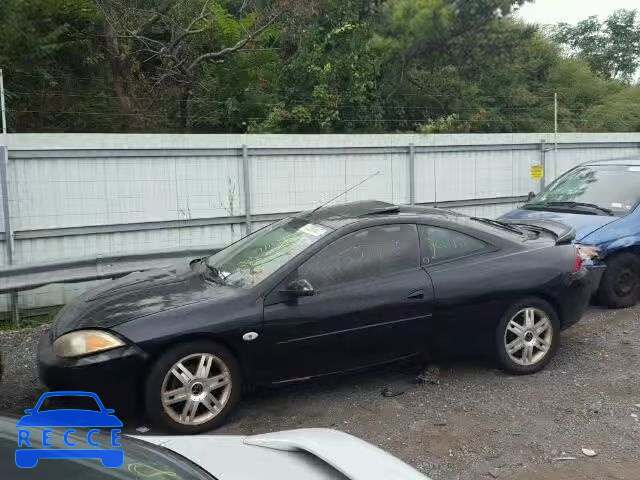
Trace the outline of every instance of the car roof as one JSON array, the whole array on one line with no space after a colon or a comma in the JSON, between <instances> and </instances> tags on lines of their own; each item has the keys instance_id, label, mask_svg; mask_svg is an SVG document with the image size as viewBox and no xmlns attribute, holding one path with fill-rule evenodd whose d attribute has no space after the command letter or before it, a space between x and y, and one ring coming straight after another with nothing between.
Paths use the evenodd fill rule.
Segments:
<instances>
[{"instance_id":1,"label":"car roof","mask_svg":"<svg viewBox=\"0 0 640 480\"><path fill-rule=\"evenodd\" d=\"M424 206L405 206L374 200L366 200L329 206L301 213L296 216L312 223L319 223L336 229L349 224L374 218L390 218L409 217L414 221L430 219L444 221L456 221L467 217L454 211Z\"/></svg>"},{"instance_id":2,"label":"car roof","mask_svg":"<svg viewBox=\"0 0 640 480\"><path fill-rule=\"evenodd\" d=\"M621 158L601 160L591 161L582 165L589 166L604 166L608 165L619 166L640 166L640 158L636 157L624 157L626 158Z\"/></svg>"},{"instance_id":3,"label":"car roof","mask_svg":"<svg viewBox=\"0 0 640 480\"><path fill-rule=\"evenodd\" d=\"M496 240L521 243L522 234L482 221L478 221L473 217L454 211L435 207L423 206L397 205L373 200L352 202L300 213L295 217L310 223L316 223L337 230L343 227L356 228L359 223L364 227L381 222L402 223L404 219L411 223L430 225L434 227L454 229L478 237L487 241L498 241Z\"/></svg>"}]
</instances>

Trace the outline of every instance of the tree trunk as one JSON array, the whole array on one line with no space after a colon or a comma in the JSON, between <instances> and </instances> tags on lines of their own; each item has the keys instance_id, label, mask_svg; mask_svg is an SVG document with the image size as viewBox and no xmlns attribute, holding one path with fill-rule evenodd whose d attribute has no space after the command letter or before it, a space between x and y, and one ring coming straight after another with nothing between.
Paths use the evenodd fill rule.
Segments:
<instances>
[{"instance_id":1,"label":"tree trunk","mask_svg":"<svg viewBox=\"0 0 640 480\"><path fill-rule=\"evenodd\" d=\"M180 96L179 105L179 121L178 126L180 133L187 133L188 124L190 112L189 111L189 101L192 93L191 86L187 84L183 89Z\"/></svg>"},{"instance_id":2,"label":"tree trunk","mask_svg":"<svg viewBox=\"0 0 640 480\"><path fill-rule=\"evenodd\" d=\"M123 127L138 126L140 119L138 118L135 106L129 94L129 71L126 60L120 52L118 37L112 27L107 22L104 32L105 46L111 77L112 84L114 92L119 102L121 111L124 115L121 123Z\"/></svg>"}]
</instances>

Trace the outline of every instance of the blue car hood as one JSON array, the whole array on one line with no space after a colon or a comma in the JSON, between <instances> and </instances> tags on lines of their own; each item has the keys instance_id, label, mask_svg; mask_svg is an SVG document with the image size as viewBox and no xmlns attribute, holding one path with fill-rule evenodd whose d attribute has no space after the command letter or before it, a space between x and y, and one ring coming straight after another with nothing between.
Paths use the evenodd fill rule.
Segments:
<instances>
[{"instance_id":1,"label":"blue car hood","mask_svg":"<svg viewBox=\"0 0 640 480\"><path fill-rule=\"evenodd\" d=\"M535 210L516 209L500 218L512 220L519 219L536 218L556 221L573 227L576 231L576 241L579 241L600 228L619 219L618 217L569 213Z\"/></svg>"}]
</instances>

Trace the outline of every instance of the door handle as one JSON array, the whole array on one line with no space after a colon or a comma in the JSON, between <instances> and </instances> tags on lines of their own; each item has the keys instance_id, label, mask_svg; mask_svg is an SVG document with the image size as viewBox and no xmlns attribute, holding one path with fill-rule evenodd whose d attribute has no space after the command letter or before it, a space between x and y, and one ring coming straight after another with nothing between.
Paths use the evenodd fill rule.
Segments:
<instances>
[{"instance_id":1,"label":"door handle","mask_svg":"<svg viewBox=\"0 0 640 480\"><path fill-rule=\"evenodd\" d=\"M424 299L425 296L424 291L425 290L418 290L409 295L407 298L411 300L419 300Z\"/></svg>"}]
</instances>

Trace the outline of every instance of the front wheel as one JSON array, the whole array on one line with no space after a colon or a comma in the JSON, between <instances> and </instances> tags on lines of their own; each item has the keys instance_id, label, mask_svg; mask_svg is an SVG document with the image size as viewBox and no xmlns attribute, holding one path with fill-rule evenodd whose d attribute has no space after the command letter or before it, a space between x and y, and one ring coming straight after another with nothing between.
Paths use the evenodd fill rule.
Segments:
<instances>
[{"instance_id":1,"label":"front wheel","mask_svg":"<svg viewBox=\"0 0 640 480\"><path fill-rule=\"evenodd\" d=\"M172 433L185 434L195 434L210 430L220 425L238 401L241 385L240 370L234 357L225 347L215 342L197 341L179 345L162 355L152 367L146 382L145 395L146 412L152 424Z\"/></svg>"},{"instance_id":2,"label":"front wheel","mask_svg":"<svg viewBox=\"0 0 640 480\"><path fill-rule=\"evenodd\" d=\"M600 284L597 295L597 299L601 303L611 308L625 308L633 306L640 301L640 257L631 253L621 253L606 260L607 267Z\"/></svg>"},{"instance_id":3,"label":"front wheel","mask_svg":"<svg viewBox=\"0 0 640 480\"><path fill-rule=\"evenodd\" d=\"M502 369L510 373L521 375L534 373L543 369L549 362L557 349L559 341L560 325L559 319L553 307L545 301L533 298L519 302L510 308L501 319L497 327L495 337L495 343L498 360Z\"/></svg>"}]
</instances>

